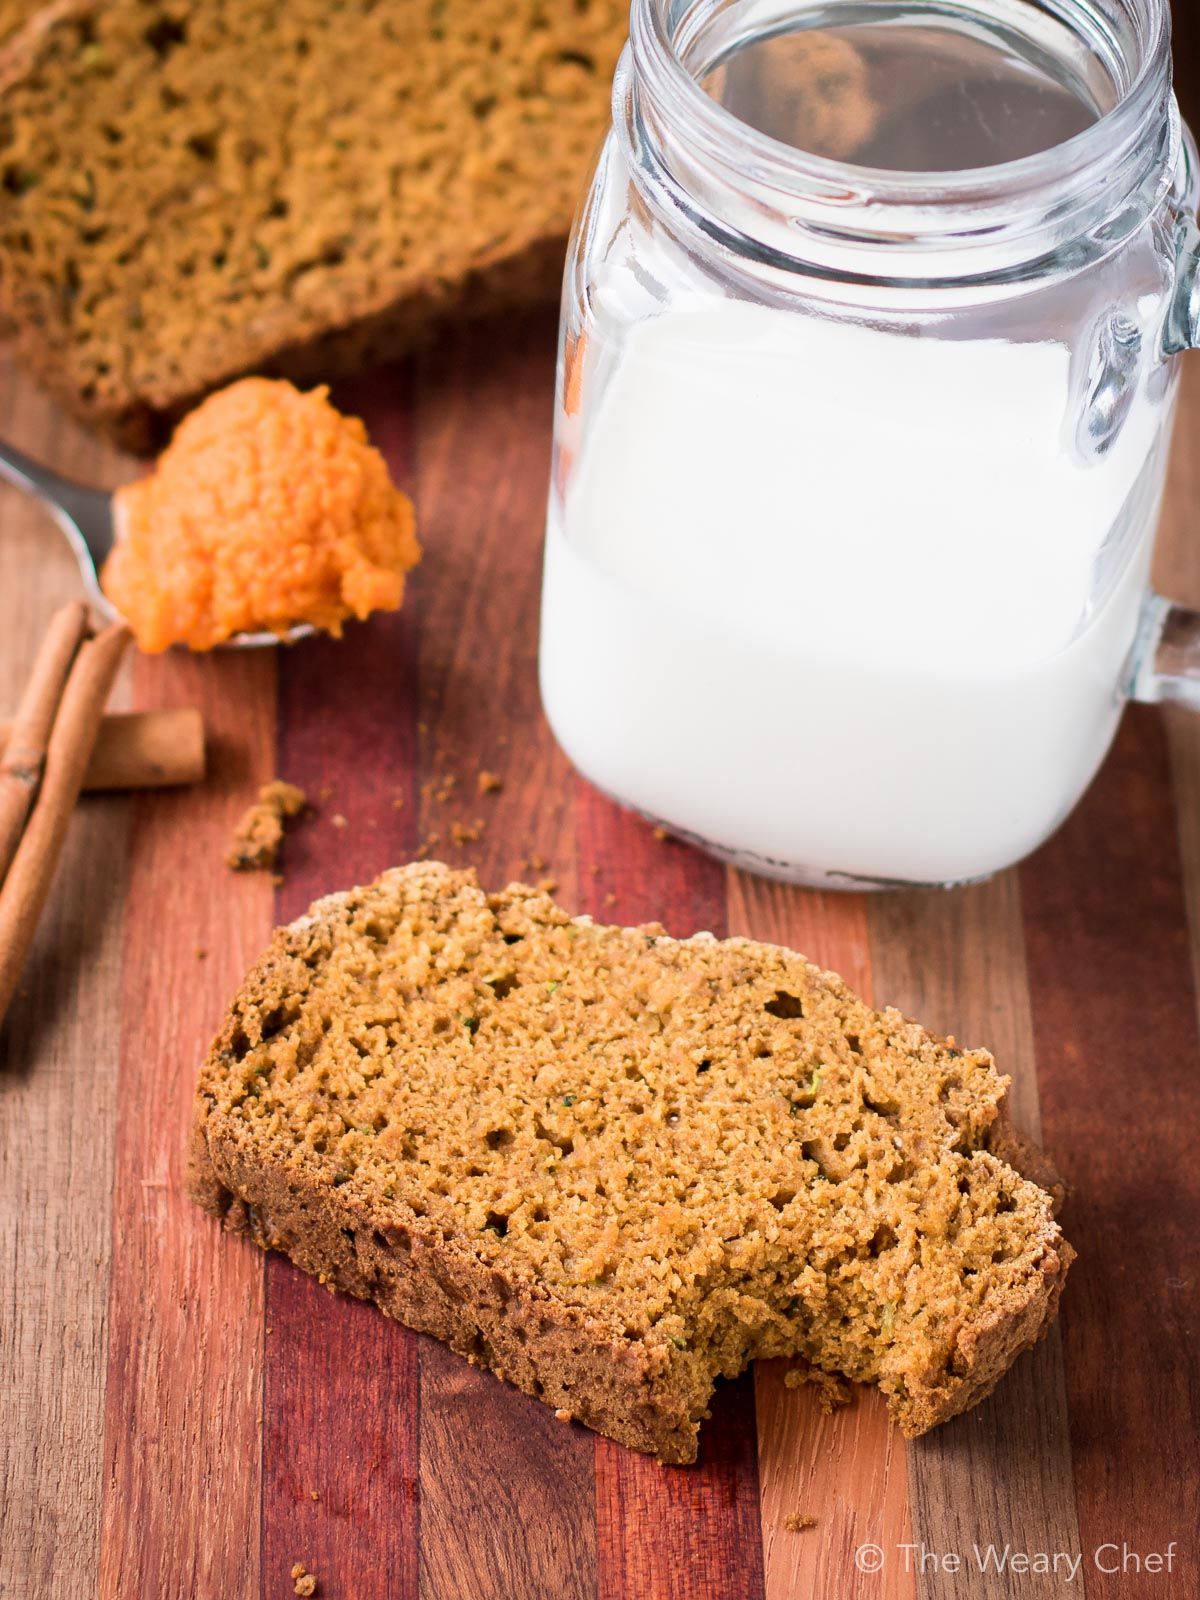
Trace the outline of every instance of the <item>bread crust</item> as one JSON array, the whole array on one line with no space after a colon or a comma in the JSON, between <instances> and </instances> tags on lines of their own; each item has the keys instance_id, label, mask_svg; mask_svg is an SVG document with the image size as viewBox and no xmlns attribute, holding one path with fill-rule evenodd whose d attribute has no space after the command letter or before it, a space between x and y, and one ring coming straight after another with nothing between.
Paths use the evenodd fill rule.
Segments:
<instances>
[{"instance_id":1,"label":"bread crust","mask_svg":"<svg viewBox=\"0 0 1200 1600\"><path fill-rule=\"evenodd\" d=\"M277 1250L329 1287L375 1303L386 1315L448 1344L456 1353L615 1440L674 1465L696 1460L699 1419L691 1417L674 1383L670 1350L623 1337L622 1331L559 1301L545 1286L523 1281L483 1262L403 1204L384 1218L299 1169L264 1161L218 1113L200 1114L195 1121L189 1159L190 1194L232 1232L247 1234L260 1248Z\"/></svg>"},{"instance_id":2,"label":"bread crust","mask_svg":"<svg viewBox=\"0 0 1200 1600\"><path fill-rule=\"evenodd\" d=\"M278 222L249 178L225 183L216 220L239 241L270 228L278 268L222 261L202 290L187 285L214 223L212 187L201 164L127 188L140 165L96 133L96 162L116 175L95 205L87 193L25 214L19 179L23 148L41 136L57 151L59 121L70 124L70 94L93 93L115 123L130 111L119 86L104 100L106 22L118 12L102 0L49 0L0 46L0 107L11 125L7 150L19 186L0 192L0 327L13 334L19 358L83 422L141 454L160 446L173 424L210 391L251 373L311 382L380 365L418 349L449 318L472 321L557 299L572 211L584 184L589 146L603 133L609 77L625 32L627 13L611 0L585 8L549 8L545 30L499 43L510 22L500 7L489 19L458 10L426 60L404 44L423 42L416 8L400 20L379 83L406 105L434 102L456 73L464 89L450 125L415 123L392 153L365 101L349 127L355 144L379 153L369 175L392 186L367 223L339 200L347 191L335 168ZM164 148L206 146L191 103L179 98L179 82L203 104L204 61L195 49L188 70L166 82L182 111L134 109L141 124L115 130L129 145L161 139ZM449 141L460 172L476 172L466 213L461 191L444 216L420 185L421 140ZM145 55L144 82L167 70L142 41L161 28L184 35L203 8L150 6L114 35ZM290 166L287 138L302 86L286 77L264 111L263 143L282 183ZM173 308L143 315L141 296L161 283L172 283L190 335L159 347L150 331L176 315ZM161 204L164 232L192 252L181 266L168 251L156 276L134 265ZM561 137L540 155L522 132L529 103L554 116ZM88 230L123 239L127 253L92 270ZM232 84L260 69L236 44L226 65ZM80 305L124 305L127 327L112 310L90 329ZM94 80L79 77L76 34L99 62ZM286 265L319 278L315 296L296 293ZM75 160L42 151L37 161L59 177ZM101 215L110 187L125 209ZM290 44L287 12L280 12L280 47ZM497 45L490 54L479 38L495 26ZM503 156L515 139L522 160ZM308 129L309 149L322 131Z\"/></svg>"},{"instance_id":3,"label":"bread crust","mask_svg":"<svg viewBox=\"0 0 1200 1600\"><path fill-rule=\"evenodd\" d=\"M39 310L0 296L0 330L11 335L18 358L41 386L82 423L129 453L145 456L162 449L176 425L211 392L250 374L283 378L301 385L350 376L404 358L432 344L443 327L454 321L483 326L503 313L553 306L560 292L566 232L529 240L472 267L458 282L426 283L395 298L352 308L339 323L314 334L280 327L277 342L260 340L260 348L228 359L214 348L207 363L181 391L152 393L133 388L90 398L86 381L72 364L70 349L61 350L48 333Z\"/></svg>"},{"instance_id":4,"label":"bread crust","mask_svg":"<svg viewBox=\"0 0 1200 1600\"><path fill-rule=\"evenodd\" d=\"M957 1333L951 1365L956 1380L948 1385L940 1372L923 1375L920 1381L910 1383L903 1408L891 1407L905 1437L916 1438L974 1407L991 1394L1019 1356L1044 1338L1055 1319L1068 1271L1076 1253L1055 1229L1021 1286L1001 1292L975 1317L964 1321Z\"/></svg>"}]
</instances>

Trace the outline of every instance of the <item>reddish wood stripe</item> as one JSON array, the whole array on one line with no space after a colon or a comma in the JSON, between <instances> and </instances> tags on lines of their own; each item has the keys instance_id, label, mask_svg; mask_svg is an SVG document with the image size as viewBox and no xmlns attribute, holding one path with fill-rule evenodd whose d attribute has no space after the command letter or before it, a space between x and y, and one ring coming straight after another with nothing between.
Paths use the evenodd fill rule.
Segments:
<instances>
[{"instance_id":1,"label":"reddish wood stripe","mask_svg":"<svg viewBox=\"0 0 1200 1600\"><path fill-rule=\"evenodd\" d=\"M691 1468L663 1468L649 1458L600 1438L596 1444L596 1497L600 1600L758 1600L764 1593L753 1378L747 1373L735 1383L718 1383L710 1419L702 1425L699 1463ZM680 843L657 839L648 825L610 802L578 778L575 805L581 909L609 923L661 922L677 937L705 930L722 937L727 927L724 868Z\"/></svg>"},{"instance_id":2,"label":"reddish wood stripe","mask_svg":"<svg viewBox=\"0 0 1200 1600\"><path fill-rule=\"evenodd\" d=\"M1090 1597L1181 1596L1200 1592L1200 1385L1197 1381L1197 1326L1200 1321L1200 1262L1195 1225L1200 1214L1200 1098L1196 1091L1200 1051L1178 848L1162 728L1158 714L1138 710L1128 716L1114 753L1095 788L1063 831L1020 873L1045 1135L1073 1186L1067 1225L1080 1254L1063 1299L1062 1323L1080 1531ZM1096 1571L1093 1553L1114 1542L1119 1565L1125 1542L1136 1555L1166 1551L1177 1545L1173 1574Z\"/></svg>"},{"instance_id":3,"label":"reddish wood stripe","mask_svg":"<svg viewBox=\"0 0 1200 1600\"><path fill-rule=\"evenodd\" d=\"M704 930L724 938L728 923L725 870L720 863L679 842L661 836L635 814L616 805L578 775L573 779L577 867L581 910L601 921L626 925L659 921L672 936L683 938Z\"/></svg>"},{"instance_id":4,"label":"reddish wood stripe","mask_svg":"<svg viewBox=\"0 0 1200 1600\"><path fill-rule=\"evenodd\" d=\"M299 1560L318 1578L321 1593L364 1600L410 1600L418 1588L418 1342L415 1335L371 1308L328 1293L280 1256L268 1256L262 1563L263 1596L292 1595L291 1567ZM349 625L342 641L311 640L281 654L276 771L305 789L316 810L289 833L284 856L285 880L277 895L277 920L290 921L321 895L368 880L412 854L415 833L416 703L414 616L408 607L400 615ZM398 483L407 481L410 457L405 374L390 371L338 395L339 405L364 416Z\"/></svg>"},{"instance_id":5,"label":"reddish wood stripe","mask_svg":"<svg viewBox=\"0 0 1200 1600\"><path fill-rule=\"evenodd\" d=\"M333 1295L278 1255L268 1257L262 1549L262 1596L285 1600L294 1593L290 1570L299 1561L319 1578L322 1593L364 1600L409 1600L418 1593L418 1337L369 1305Z\"/></svg>"},{"instance_id":6,"label":"reddish wood stripe","mask_svg":"<svg viewBox=\"0 0 1200 1600\"><path fill-rule=\"evenodd\" d=\"M185 1150L198 1069L230 995L269 934L270 882L260 877L235 876L223 866L230 831L249 791L267 779L273 735L274 659L265 653L196 659L179 656L136 663L137 705L200 705L210 737L209 783L196 789L143 795L135 802L122 990L123 1023L113 1199L113 1245L106 1403L106 1481L98 1590L108 1600L144 1595L222 1596L222 1600L257 1600L263 1261L253 1246L227 1237L185 1197Z\"/></svg>"},{"instance_id":7,"label":"reddish wood stripe","mask_svg":"<svg viewBox=\"0 0 1200 1600\"><path fill-rule=\"evenodd\" d=\"M552 317L519 319L500 343L495 329L465 329L431 353L421 371L417 408L418 514L426 555L420 574L421 834L431 855L456 866L474 866L489 890L516 878L554 878L564 899L572 899L568 771L541 717L536 674L537 625L555 335ZM591 1435L430 1340L421 1349L422 1598L438 1600L591 1600L596 1588ZM481 769L495 774L503 787L481 795L477 780Z\"/></svg>"},{"instance_id":8,"label":"reddish wood stripe","mask_svg":"<svg viewBox=\"0 0 1200 1600\"><path fill-rule=\"evenodd\" d=\"M291 1594L290 1567L300 1560L319 1577L323 1592L353 1594L357 1600L402 1600L417 1593L418 1493L418 1364L416 1335L369 1308L329 1294L279 1256L268 1257L266 1418L263 1539L263 1594ZM282 667L278 770L316 798L332 786L313 817L295 830L287 845L286 880L278 898L278 919L289 921L325 892L369 880L387 866L411 856L415 805L414 785L415 695L410 662L410 619L402 616L350 629L342 643L309 642L288 655Z\"/></svg>"}]
</instances>

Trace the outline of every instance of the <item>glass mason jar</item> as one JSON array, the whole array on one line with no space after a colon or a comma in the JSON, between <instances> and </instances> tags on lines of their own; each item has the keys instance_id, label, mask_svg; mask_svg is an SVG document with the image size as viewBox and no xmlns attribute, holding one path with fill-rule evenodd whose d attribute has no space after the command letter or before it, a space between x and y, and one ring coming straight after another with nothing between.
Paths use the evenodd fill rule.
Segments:
<instances>
[{"instance_id":1,"label":"glass mason jar","mask_svg":"<svg viewBox=\"0 0 1200 1600\"><path fill-rule=\"evenodd\" d=\"M611 796L718 856L758 872L824 887L953 884L985 877L1030 853L1066 818L1103 761L1128 698L1200 701L1200 623L1147 593L1182 351L1200 336L1195 160L1172 94L1167 0L833 0L633 0L630 41L615 78L614 121L577 224L566 271L542 615L541 692L554 733L580 771ZM806 149L772 136L800 121Z\"/></svg>"}]
</instances>

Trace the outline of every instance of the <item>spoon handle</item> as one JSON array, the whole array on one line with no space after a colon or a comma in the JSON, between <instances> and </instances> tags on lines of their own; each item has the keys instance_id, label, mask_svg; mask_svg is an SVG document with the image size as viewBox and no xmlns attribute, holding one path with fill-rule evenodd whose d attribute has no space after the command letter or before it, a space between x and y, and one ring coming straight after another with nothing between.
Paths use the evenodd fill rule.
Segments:
<instances>
[{"instance_id":1,"label":"spoon handle","mask_svg":"<svg viewBox=\"0 0 1200 1600\"><path fill-rule=\"evenodd\" d=\"M84 487L71 482L5 442L0 441L0 478L17 488L32 494L55 509L67 510L65 502Z\"/></svg>"},{"instance_id":2,"label":"spoon handle","mask_svg":"<svg viewBox=\"0 0 1200 1600\"><path fill-rule=\"evenodd\" d=\"M96 574L111 550L113 542L113 517L111 497L103 491L83 485L62 476L5 442L0 440L0 479L41 501L53 514L73 545L86 582L94 589L96 585Z\"/></svg>"}]
</instances>

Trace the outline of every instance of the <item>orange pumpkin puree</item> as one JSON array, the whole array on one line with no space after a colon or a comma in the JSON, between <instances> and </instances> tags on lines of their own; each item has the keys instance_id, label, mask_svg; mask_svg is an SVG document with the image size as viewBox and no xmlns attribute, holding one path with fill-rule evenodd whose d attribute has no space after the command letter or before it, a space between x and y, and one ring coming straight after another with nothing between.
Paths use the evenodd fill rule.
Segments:
<instances>
[{"instance_id":1,"label":"orange pumpkin puree","mask_svg":"<svg viewBox=\"0 0 1200 1600\"><path fill-rule=\"evenodd\" d=\"M178 643L204 651L242 632L284 633L304 622L338 636L346 619L401 606L406 574L420 559L411 502L393 486L383 456L369 444L362 421L344 416L330 404L325 387L303 394L287 382L250 377L210 397L182 422L151 476L120 489L115 500L117 542L102 572L102 590L129 623L142 650L156 653Z\"/></svg>"}]
</instances>

